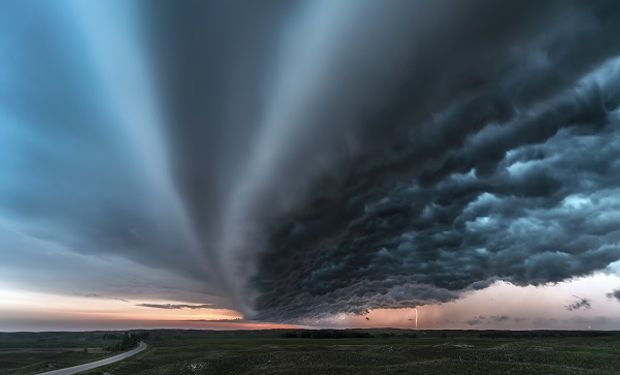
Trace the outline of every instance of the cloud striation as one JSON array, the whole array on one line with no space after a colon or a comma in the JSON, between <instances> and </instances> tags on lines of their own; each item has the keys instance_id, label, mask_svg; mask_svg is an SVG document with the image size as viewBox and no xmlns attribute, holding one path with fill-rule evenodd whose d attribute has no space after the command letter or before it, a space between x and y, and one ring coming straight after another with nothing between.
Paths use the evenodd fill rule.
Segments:
<instances>
[{"instance_id":1,"label":"cloud striation","mask_svg":"<svg viewBox=\"0 0 620 375\"><path fill-rule=\"evenodd\" d=\"M378 307L395 308L449 301L501 279L519 285L543 285L593 273L620 258L620 14L617 1L432 1L384 0L224 2L111 1L95 5L66 0L38 6L29 0L0 5L0 219L0 269L21 282L56 290L84 284L80 293L188 301L197 305L148 305L157 308L227 307L236 309L252 320L292 321L343 312L362 313ZM85 270L84 274L65 272L68 266ZM63 277L48 270L52 264Z\"/></svg>"}]
</instances>

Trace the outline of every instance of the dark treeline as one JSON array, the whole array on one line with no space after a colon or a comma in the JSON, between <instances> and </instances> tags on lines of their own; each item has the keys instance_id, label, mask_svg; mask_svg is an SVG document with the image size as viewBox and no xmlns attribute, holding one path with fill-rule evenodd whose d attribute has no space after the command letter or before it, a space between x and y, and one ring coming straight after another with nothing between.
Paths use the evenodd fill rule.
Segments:
<instances>
[{"instance_id":1,"label":"dark treeline","mask_svg":"<svg viewBox=\"0 0 620 375\"><path fill-rule=\"evenodd\" d=\"M555 337L559 338L566 337L603 337L618 336L618 331L565 331L543 330L538 330L536 331L485 331L479 333L479 337L484 338L546 338Z\"/></svg>"},{"instance_id":2,"label":"dark treeline","mask_svg":"<svg viewBox=\"0 0 620 375\"><path fill-rule=\"evenodd\" d=\"M140 341L149 338L149 332L126 332L121 335L119 334L107 334L109 339L121 339L113 345L106 347L106 350L115 352L118 351L125 351L136 347Z\"/></svg>"},{"instance_id":3,"label":"dark treeline","mask_svg":"<svg viewBox=\"0 0 620 375\"><path fill-rule=\"evenodd\" d=\"M471 330L422 330L413 332L408 330L389 330L385 331L379 330L339 330L335 329L305 330L301 329L299 330L288 330L281 333L280 337L287 338L324 339L359 338L381 338L404 337L411 338L422 337L430 338L434 337L449 338L453 337L476 336L483 338L506 338L515 339L581 337L590 337L588 338L618 336L620 332L616 331L568 331L546 330L522 331L496 330L487 330L483 331Z\"/></svg>"},{"instance_id":4,"label":"dark treeline","mask_svg":"<svg viewBox=\"0 0 620 375\"><path fill-rule=\"evenodd\" d=\"M124 334L120 333L104 333L102 337L103 340L118 340L122 338Z\"/></svg>"},{"instance_id":5,"label":"dark treeline","mask_svg":"<svg viewBox=\"0 0 620 375\"><path fill-rule=\"evenodd\" d=\"M295 331L289 331L282 333L281 337L288 338L298 338L321 339L359 338L372 338L379 337L384 338L400 336L401 337L407 337L416 338L416 333L405 333L399 334L382 332L374 333L374 334L365 331L347 330L297 330Z\"/></svg>"},{"instance_id":6,"label":"dark treeline","mask_svg":"<svg viewBox=\"0 0 620 375\"><path fill-rule=\"evenodd\" d=\"M301 330L297 331L291 331L283 333L281 337L290 338L303 338L322 339L345 338L369 338L373 337L370 333L366 332L353 331L335 330Z\"/></svg>"}]
</instances>

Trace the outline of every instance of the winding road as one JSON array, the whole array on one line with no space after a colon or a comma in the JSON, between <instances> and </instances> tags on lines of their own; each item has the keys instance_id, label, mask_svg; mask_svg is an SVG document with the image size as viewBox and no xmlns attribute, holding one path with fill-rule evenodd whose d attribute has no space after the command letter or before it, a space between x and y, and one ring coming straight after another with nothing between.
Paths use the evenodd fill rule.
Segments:
<instances>
[{"instance_id":1,"label":"winding road","mask_svg":"<svg viewBox=\"0 0 620 375\"><path fill-rule=\"evenodd\" d=\"M103 366L111 364L128 358L145 350L147 347L146 343L140 342L136 348L126 352L110 357L100 360L62 369L55 370L36 374L37 375L72 375L81 372L94 369Z\"/></svg>"}]
</instances>

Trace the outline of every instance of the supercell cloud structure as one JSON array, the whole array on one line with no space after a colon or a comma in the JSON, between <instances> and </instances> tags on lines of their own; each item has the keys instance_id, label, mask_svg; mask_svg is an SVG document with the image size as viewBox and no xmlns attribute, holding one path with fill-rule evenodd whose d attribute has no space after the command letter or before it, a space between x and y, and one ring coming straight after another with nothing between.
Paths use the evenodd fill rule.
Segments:
<instances>
[{"instance_id":1,"label":"supercell cloud structure","mask_svg":"<svg viewBox=\"0 0 620 375\"><path fill-rule=\"evenodd\" d=\"M593 273L620 259L620 4L615 1L421 1L322 0L316 1L211 1L5 2L0 7L0 269L19 282L18 276L57 291L83 281L83 289L72 293L99 293L120 298L178 296L196 304L142 304L152 308L175 309L213 306L237 309L253 320L292 321L343 312L361 313L374 308L409 307L452 300L501 279L517 285L543 285ZM85 263L93 272L69 272Z\"/></svg>"}]
</instances>

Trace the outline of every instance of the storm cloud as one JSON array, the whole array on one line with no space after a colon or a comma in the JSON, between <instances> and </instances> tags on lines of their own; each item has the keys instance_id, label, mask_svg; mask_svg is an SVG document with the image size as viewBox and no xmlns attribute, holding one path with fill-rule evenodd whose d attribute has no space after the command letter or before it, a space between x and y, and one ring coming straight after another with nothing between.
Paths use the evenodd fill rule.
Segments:
<instances>
[{"instance_id":1,"label":"storm cloud","mask_svg":"<svg viewBox=\"0 0 620 375\"><path fill-rule=\"evenodd\" d=\"M616 170L618 118L618 65L607 47L574 64L570 57L588 33L565 34L559 30L566 26L551 11L536 33L518 34L519 24L502 23L494 25L514 32L513 40L503 41L500 46L484 44L489 29L474 38L496 56L521 46L522 52L482 66L496 68L480 71L477 84L451 87L449 99L433 106L433 115L422 121L415 89L398 97L407 103L413 114L396 121L378 116L373 120L378 132L366 139L365 155L342 164L339 175L331 175L318 182L312 198L279 225L259 263L259 269L253 281L261 292L256 304L260 316L281 318L347 311L358 313L373 307L402 307L451 300L465 291L482 288L499 279L522 285L556 282L603 268L620 257L616 216L618 185ZM599 13L600 21L582 19L578 24L604 40L608 34L601 29L605 16ZM443 79L462 64L447 65L429 76ZM466 61L472 49L465 48L459 61ZM437 87L417 86L425 95ZM539 19L541 10L536 8L534 19ZM595 8L583 13L594 17ZM477 50L474 58L486 55ZM611 40L603 45L619 45Z\"/></svg>"},{"instance_id":2,"label":"storm cloud","mask_svg":"<svg viewBox=\"0 0 620 375\"><path fill-rule=\"evenodd\" d=\"M590 274L620 259L620 22L620 4L614 1L411 1L399 0L172 2L153 1L91 3L64 1L42 5L31 1L3 3L0 18L0 265L18 281L57 290L85 279L83 292L123 297L171 297L196 304L145 304L141 306L168 309L202 306L234 308L252 320L291 321L344 312L360 314L374 308L410 307L453 300L501 279L517 285L543 285ZM112 261L114 278L100 270L80 276L66 270ZM63 277L44 277L47 266L54 266ZM119 280L128 285L120 295Z\"/></svg>"}]
</instances>

